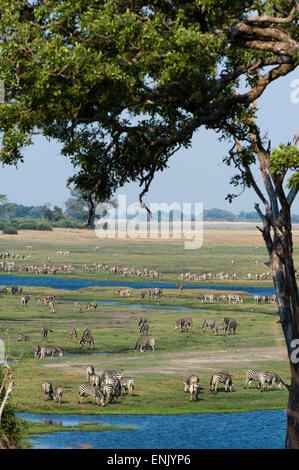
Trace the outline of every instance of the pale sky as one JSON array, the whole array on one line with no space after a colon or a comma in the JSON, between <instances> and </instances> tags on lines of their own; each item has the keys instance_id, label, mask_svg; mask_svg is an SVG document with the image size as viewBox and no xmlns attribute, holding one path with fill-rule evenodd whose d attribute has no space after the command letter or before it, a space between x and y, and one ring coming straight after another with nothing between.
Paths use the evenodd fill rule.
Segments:
<instances>
[{"instance_id":1,"label":"pale sky","mask_svg":"<svg viewBox=\"0 0 299 470\"><path fill-rule=\"evenodd\" d=\"M218 142L216 133L202 129L194 136L191 149L178 151L170 160L168 169L156 175L149 192L145 199L145 203L156 202L202 202L205 209L217 208L225 209L238 214L241 210L252 211L257 198L252 190L247 190L230 204L224 198L229 192L233 192L233 187L229 185L229 179L235 172L223 164L221 159L226 155L230 145ZM11 202L27 205L41 205L47 202L58 205L64 208L64 203L70 195L69 191L66 187L66 179L73 174L73 168L67 158L60 155L60 146L54 142L47 142L43 137L36 137L34 146L27 147L24 153L24 163L19 165L18 169L11 167L1 167L0 177L1 185L0 193L7 194ZM291 102L291 94L295 92L294 83L299 88L299 72L295 71L286 77L280 79L269 86L258 102L259 112L259 121L263 134L267 132L273 146L277 146L281 142L291 141L294 135L299 132L299 91L296 95L296 102ZM117 194L126 194L128 204L137 201L140 190L137 184L131 183L121 188ZM299 203L297 198L293 205L293 213L299 213Z\"/></svg>"}]
</instances>

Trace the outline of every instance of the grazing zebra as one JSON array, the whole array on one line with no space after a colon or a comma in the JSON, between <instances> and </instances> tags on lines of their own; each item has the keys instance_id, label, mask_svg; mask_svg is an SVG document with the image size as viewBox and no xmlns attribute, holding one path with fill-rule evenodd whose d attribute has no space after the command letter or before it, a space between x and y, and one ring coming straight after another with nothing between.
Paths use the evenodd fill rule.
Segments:
<instances>
[{"instance_id":1,"label":"grazing zebra","mask_svg":"<svg viewBox=\"0 0 299 470\"><path fill-rule=\"evenodd\" d=\"M98 387L89 385L81 384L79 387L79 394L78 403L82 403L82 400L83 396L90 396L92 397L92 401L93 405L96 398L97 403L102 405L100 406L104 407L105 405L105 401L104 397L102 393Z\"/></svg>"},{"instance_id":2,"label":"grazing zebra","mask_svg":"<svg viewBox=\"0 0 299 470\"><path fill-rule=\"evenodd\" d=\"M41 347L40 356L40 358L44 358L46 354L47 355L51 355L52 359L56 352L58 353L59 357L63 357L64 353L64 352L62 349L55 346L47 346L45 347Z\"/></svg>"},{"instance_id":3,"label":"grazing zebra","mask_svg":"<svg viewBox=\"0 0 299 470\"><path fill-rule=\"evenodd\" d=\"M155 339L153 338L142 338L138 340L137 341L135 347L135 351L139 351L144 352L148 346L154 351L155 341Z\"/></svg>"},{"instance_id":4,"label":"grazing zebra","mask_svg":"<svg viewBox=\"0 0 299 470\"><path fill-rule=\"evenodd\" d=\"M88 335L83 336L80 342L80 348L85 345L88 344L90 345L90 349L92 350L94 346L94 340L92 335L90 334L86 334Z\"/></svg>"},{"instance_id":5,"label":"grazing zebra","mask_svg":"<svg viewBox=\"0 0 299 470\"><path fill-rule=\"evenodd\" d=\"M87 382L89 382L91 376L95 375L95 371L93 365L88 365L86 369L87 378Z\"/></svg>"},{"instance_id":6,"label":"grazing zebra","mask_svg":"<svg viewBox=\"0 0 299 470\"><path fill-rule=\"evenodd\" d=\"M210 391L215 391L216 394L217 392L219 382L220 383L224 383L225 385L225 392L232 391L233 385L231 376L228 371L222 371L220 372L212 375L210 382Z\"/></svg>"},{"instance_id":7,"label":"grazing zebra","mask_svg":"<svg viewBox=\"0 0 299 470\"><path fill-rule=\"evenodd\" d=\"M77 333L75 328L74 327L70 327L68 330L68 334L70 339L76 340L77 338Z\"/></svg>"},{"instance_id":8,"label":"grazing zebra","mask_svg":"<svg viewBox=\"0 0 299 470\"><path fill-rule=\"evenodd\" d=\"M47 381L43 383L42 383L41 387L44 394L44 398L45 400L50 399L48 400L53 400L54 396L53 386L52 386L51 382ZM48 395L48 399L47 397Z\"/></svg>"},{"instance_id":9,"label":"grazing zebra","mask_svg":"<svg viewBox=\"0 0 299 470\"><path fill-rule=\"evenodd\" d=\"M181 333L182 332L187 329L189 330L187 331L191 330L192 326L193 326L193 322L191 317L184 317L176 321L174 328L176 331L179 327L181 329Z\"/></svg>"},{"instance_id":10,"label":"grazing zebra","mask_svg":"<svg viewBox=\"0 0 299 470\"><path fill-rule=\"evenodd\" d=\"M43 326L41 332L42 339L46 340L47 341L48 332L52 332L52 333L54 332L50 329L49 329L45 326Z\"/></svg>"},{"instance_id":11,"label":"grazing zebra","mask_svg":"<svg viewBox=\"0 0 299 470\"><path fill-rule=\"evenodd\" d=\"M237 322L233 320L232 319L229 323L228 328L229 336L231 333L232 331L234 335L235 333L235 331L237 326Z\"/></svg>"},{"instance_id":12,"label":"grazing zebra","mask_svg":"<svg viewBox=\"0 0 299 470\"><path fill-rule=\"evenodd\" d=\"M60 405L62 401L63 392L63 388L60 386L58 386L54 391L53 398L54 396L54 401L58 401Z\"/></svg>"},{"instance_id":13,"label":"grazing zebra","mask_svg":"<svg viewBox=\"0 0 299 470\"><path fill-rule=\"evenodd\" d=\"M23 335L24 334L19 334L17 340L18 341L25 342L29 341L29 336Z\"/></svg>"},{"instance_id":14,"label":"grazing zebra","mask_svg":"<svg viewBox=\"0 0 299 470\"><path fill-rule=\"evenodd\" d=\"M284 383L279 376L275 373L267 371L248 370L246 373L244 388L250 387L251 382L254 381L259 381L258 388L261 388L261 391L264 391L266 383L269 386L266 388L273 390L274 388L275 383L279 389L282 390Z\"/></svg>"},{"instance_id":15,"label":"grazing zebra","mask_svg":"<svg viewBox=\"0 0 299 470\"><path fill-rule=\"evenodd\" d=\"M121 377L120 381L122 390L122 395L126 394L125 393L125 389L127 388L129 396L130 395L132 395L135 387L134 386L134 382L132 378L126 377Z\"/></svg>"},{"instance_id":16,"label":"grazing zebra","mask_svg":"<svg viewBox=\"0 0 299 470\"><path fill-rule=\"evenodd\" d=\"M219 330L224 330L226 336L227 332L228 326L230 320L228 319L230 318L225 317L223 321L223 322L218 325L215 326L213 330L215 335L217 334Z\"/></svg>"},{"instance_id":17,"label":"grazing zebra","mask_svg":"<svg viewBox=\"0 0 299 470\"><path fill-rule=\"evenodd\" d=\"M91 334L91 330L87 327L86 327L83 332L82 337L82 339L86 336Z\"/></svg>"},{"instance_id":18,"label":"grazing zebra","mask_svg":"<svg viewBox=\"0 0 299 470\"><path fill-rule=\"evenodd\" d=\"M202 330L204 331L209 327L213 330L215 326L215 320L213 319L206 319L203 324L202 326Z\"/></svg>"},{"instance_id":19,"label":"grazing zebra","mask_svg":"<svg viewBox=\"0 0 299 470\"><path fill-rule=\"evenodd\" d=\"M116 403L118 397L121 395L122 391L121 383L119 379L115 378L117 379L110 379L108 384L104 385L103 389L103 393L107 404L113 401L113 399Z\"/></svg>"},{"instance_id":20,"label":"grazing zebra","mask_svg":"<svg viewBox=\"0 0 299 470\"><path fill-rule=\"evenodd\" d=\"M96 311L96 310L98 306L98 302L96 301L90 301L86 306L86 310L89 311Z\"/></svg>"},{"instance_id":21,"label":"grazing zebra","mask_svg":"<svg viewBox=\"0 0 299 470\"><path fill-rule=\"evenodd\" d=\"M199 380L200 380L198 376L194 374L192 374L189 378L188 377L184 383L184 392L190 392L190 401L194 401L193 400L194 397L195 401L198 401L199 385Z\"/></svg>"}]
</instances>

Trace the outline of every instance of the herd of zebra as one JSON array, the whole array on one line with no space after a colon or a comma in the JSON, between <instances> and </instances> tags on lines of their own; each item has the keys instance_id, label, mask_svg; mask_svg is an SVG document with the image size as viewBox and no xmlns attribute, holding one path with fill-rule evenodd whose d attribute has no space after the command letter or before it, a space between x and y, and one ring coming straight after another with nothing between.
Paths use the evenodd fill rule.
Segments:
<instances>
[{"instance_id":1,"label":"herd of zebra","mask_svg":"<svg viewBox=\"0 0 299 470\"><path fill-rule=\"evenodd\" d=\"M275 384L280 391L285 386L288 390L289 386L274 372L253 370L247 370L245 378L244 388L250 387L252 381L258 381L258 388L263 392L267 386L267 390L274 390ZM226 370L213 374L209 383L210 391L217 393L219 384L223 383L225 392L231 392L233 389L232 375ZM201 388L199 385L200 380L197 374L193 374L188 377L184 383L184 393L190 392L190 401L198 401L198 396Z\"/></svg>"},{"instance_id":2,"label":"herd of zebra","mask_svg":"<svg viewBox=\"0 0 299 470\"><path fill-rule=\"evenodd\" d=\"M87 365L86 372L87 383L79 384L78 403L82 403L83 397L92 397L92 403L96 402L103 407L110 403L117 402L118 397L126 395L126 390L131 397L135 388L134 381L131 377L124 377L121 371L113 370L106 370L101 374L96 374L93 365ZM62 386L54 387L52 383L48 381L42 383L41 388L44 394L44 399L58 401L61 405L64 390Z\"/></svg>"},{"instance_id":3,"label":"herd of zebra","mask_svg":"<svg viewBox=\"0 0 299 470\"><path fill-rule=\"evenodd\" d=\"M224 331L224 334L231 333L235 334L237 325L238 325L236 321L225 317L222 322L217 325L215 320L210 318L205 320L202 326L202 331L206 331L207 328L211 328L215 336L220 331ZM188 331L193 327L193 321L191 317L184 317L178 320L177 320L174 326L174 330L180 329L181 332Z\"/></svg>"}]
</instances>

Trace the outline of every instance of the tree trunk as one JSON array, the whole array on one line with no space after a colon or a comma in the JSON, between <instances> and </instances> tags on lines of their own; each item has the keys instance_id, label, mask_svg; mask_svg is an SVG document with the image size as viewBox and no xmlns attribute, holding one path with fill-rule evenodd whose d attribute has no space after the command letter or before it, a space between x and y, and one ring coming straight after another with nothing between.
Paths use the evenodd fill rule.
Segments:
<instances>
[{"instance_id":1,"label":"tree trunk","mask_svg":"<svg viewBox=\"0 0 299 470\"><path fill-rule=\"evenodd\" d=\"M289 397L287 415L287 431L285 443L285 449L299 449L299 373L298 368L295 368L291 362L291 372L292 376L291 380L291 384L289 392Z\"/></svg>"}]
</instances>

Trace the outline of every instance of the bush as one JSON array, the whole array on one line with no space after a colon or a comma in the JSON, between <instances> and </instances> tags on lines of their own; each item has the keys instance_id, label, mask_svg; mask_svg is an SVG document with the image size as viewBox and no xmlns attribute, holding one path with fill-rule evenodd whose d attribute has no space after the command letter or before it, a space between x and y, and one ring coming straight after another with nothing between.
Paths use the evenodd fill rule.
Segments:
<instances>
[{"instance_id":1,"label":"bush","mask_svg":"<svg viewBox=\"0 0 299 470\"><path fill-rule=\"evenodd\" d=\"M37 223L36 230L51 231L53 230L50 223L43 221Z\"/></svg>"},{"instance_id":2,"label":"bush","mask_svg":"<svg viewBox=\"0 0 299 470\"><path fill-rule=\"evenodd\" d=\"M63 219L52 223L52 226L56 228L80 228L82 225L82 223L78 221L69 219Z\"/></svg>"},{"instance_id":3,"label":"bush","mask_svg":"<svg viewBox=\"0 0 299 470\"><path fill-rule=\"evenodd\" d=\"M36 220L25 220L18 222L17 228L20 230L37 230L38 225L38 221Z\"/></svg>"},{"instance_id":4,"label":"bush","mask_svg":"<svg viewBox=\"0 0 299 470\"><path fill-rule=\"evenodd\" d=\"M3 228L3 233L6 234L18 234L18 232L14 225L10 224L5 224Z\"/></svg>"}]
</instances>

